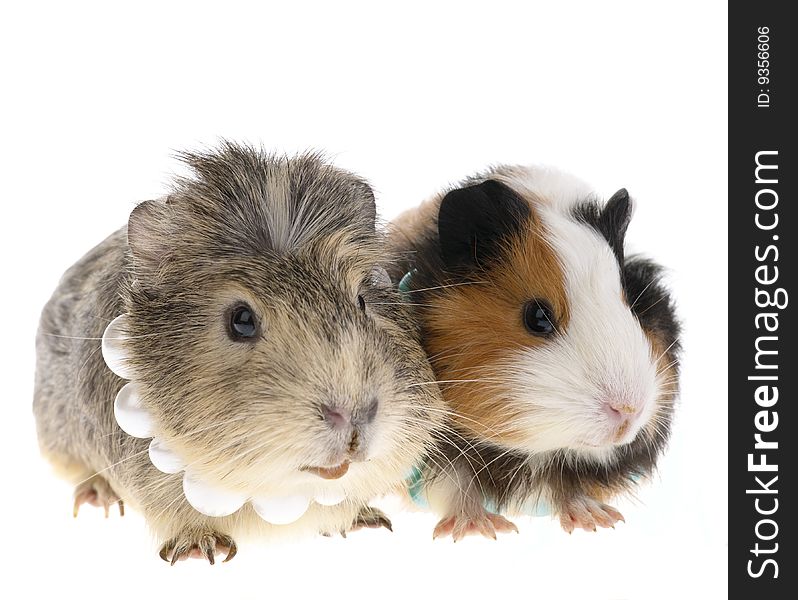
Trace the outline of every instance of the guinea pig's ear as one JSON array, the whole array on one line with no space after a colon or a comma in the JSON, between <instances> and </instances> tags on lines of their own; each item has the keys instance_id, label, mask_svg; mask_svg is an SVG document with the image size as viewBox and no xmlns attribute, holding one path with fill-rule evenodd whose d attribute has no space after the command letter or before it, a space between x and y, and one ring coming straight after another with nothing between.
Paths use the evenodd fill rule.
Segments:
<instances>
[{"instance_id":1,"label":"guinea pig's ear","mask_svg":"<svg viewBox=\"0 0 798 600\"><path fill-rule=\"evenodd\" d=\"M139 204L134 208L129 217L127 231L128 245L131 252L136 270L141 273L156 273L167 251L168 242L171 238L170 218L168 214L169 208L166 202L160 201L146 201Z\"/></svg>"},{"instance_id":2,"label":"guinea pig's ear","mask_svg":"<svg viewBox=\"0 0 798 600\"><path fill-rule=\"evenodd\" d=\"M622 241L625 236L626 232L634 211L634 204L625 188L621 188L608 200L602 211L602 219L605 221L607 228L613 230Z\"/></svg>"},{"instance_id":3,"label":"guinea pig's ear","mask_svg":"<svg viewBox=\"0 0 798 600\"><path fill-rule=\"evenodd\" d=\"M508 186L495 180L488 180L479 184L453 190L446 194L441 203L438 215L438 229L442 258L447 267L454 269L473 266L480 266L498 254L502 243L510 235L521 230L524 225L532 218L530 204L520 197Z\"/></svg>"},{"instance_id":4,"label":"guinea pig's ear","mask_svg":"<svg viewBox=\"0 0 798 600\"><path fill-rule=\"evenodd\" d=\"M364 204L367 215L373 225L376 226L377 211L376 204L375 195L370 185L364 181L360 180L356 180L356 189L359 194L364 200Z\"/></svg>"},{"instance_id":5,"label":"guinea pig's ear","mask_svg":"<svg viewBox=\"0 0 798 600\"><path fill-rule=\"evenodd\" d=\"M625 188L620 188L607 202L601 212L599 219L599 229L608 241L619 261L622 265L624 253L624 239L634 211L634 204Z\"/></svg>"}]
</instances>

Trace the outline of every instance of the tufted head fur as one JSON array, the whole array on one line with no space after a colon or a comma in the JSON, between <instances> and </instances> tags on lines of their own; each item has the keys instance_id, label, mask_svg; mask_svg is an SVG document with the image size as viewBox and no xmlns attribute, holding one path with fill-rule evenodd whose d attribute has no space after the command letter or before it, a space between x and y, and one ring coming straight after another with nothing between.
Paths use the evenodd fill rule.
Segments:
<instances>
[{"instance_id":1,"label":"tufted head fur","mask_svg":"<svg viewBox=\"0 0 798 600\"><path fill-rule=\"evenodd\" d=\"M128 321L130 362L143 389L143 401L155 416L160 437L188 461L199 478L240 492L268 494L299 488L311 489L328 484L307 469L332 469L352 461L349 471L336 482L350 497L366 499L400 482L431 441L431 430L439 419L439 398L416 329L384 271L385 247L375 231L375 202L369 186L359 178L327 164L313 154L284 160L250 148L227 144L218 151L182 156L195 176L178 180L166 200L141 203L130 216L128 230L130 276L122 290ZM230 325L235 311L243 306L254 317L255 335L239 339Z\"/></svg>"}]
</instances>

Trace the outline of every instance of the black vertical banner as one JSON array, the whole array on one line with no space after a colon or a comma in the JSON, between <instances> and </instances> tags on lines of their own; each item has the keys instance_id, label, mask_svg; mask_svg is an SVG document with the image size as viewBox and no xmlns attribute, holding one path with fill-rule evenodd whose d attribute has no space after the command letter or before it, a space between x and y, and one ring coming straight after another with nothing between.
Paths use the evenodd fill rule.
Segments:
<instances>
[{"instance_id":1,"label":"black vertical banner","mask_svg":"<svg viewBox=\"0 0 798 600\"><path fill-rule=\"evenodd\" d=\"M798 343L793 303L798 303L798 292L793 285L798 267L795 238L798 221L796 214L795 112L796 34L795 23L788 15L789 2L748 2L730 3L729 34L729 443L729 580L731 596L772 599L798 597L798 537L796 529L798 462L798 396L796 392L798 365L795 350Z\"/></svg>"}]
</instances>

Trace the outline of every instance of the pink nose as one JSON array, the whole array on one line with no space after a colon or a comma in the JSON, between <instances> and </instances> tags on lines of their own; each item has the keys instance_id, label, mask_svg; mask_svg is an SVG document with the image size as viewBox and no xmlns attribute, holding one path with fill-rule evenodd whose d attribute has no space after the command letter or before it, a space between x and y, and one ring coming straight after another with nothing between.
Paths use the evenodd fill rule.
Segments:
<instances>
[{"instance_id":1,"label":"pink nose","mask_svg":"<svg viewBox=\"0 0 798 600\"><path fill-rule=\"evenodd\" d=\"M614 443L622 443L626 438L642 410L642 407L628 402L629 401L608 400L603 403L603 409L608 418L613 430L611 434L611 438Z\"/></svg>"},{"instance_id":2,"label":"pink nose","mask_svg":"<svg viewBox=\"0 0 798 600\"><path fill-rule=\"evenodd\" d=\"M340 408L323 405L321 408L324 420L328 422L332 427L340 429L350 424L351 418L348 412Z\"/></svg>"},{"instance_id":3,"label":"pink nose","mask_svg":"<svg viewBox=\"0 0 798 600\"><path fill-rule=\"evenodd\" d=\"M627 402L619 400L604 401L603 406L605 413L609 415L612 420L619 422L629 420L640 414L641 410L640 406Z\"/></svg>"},{"instance_id":4,"label":"pink nose","mask_svg":"<svg viewBox=\"0 0 798 600\"><path fill-rule=\"evenodd\" d=\"M353 410L348 409L335 404L323 404L320 406L322 417L327 424L335 429L341 429L352 426L362 427L373 422L379 410L379 401L374 397L368 406L362 407L358 406Z\"/></svg>"}]
</instances>

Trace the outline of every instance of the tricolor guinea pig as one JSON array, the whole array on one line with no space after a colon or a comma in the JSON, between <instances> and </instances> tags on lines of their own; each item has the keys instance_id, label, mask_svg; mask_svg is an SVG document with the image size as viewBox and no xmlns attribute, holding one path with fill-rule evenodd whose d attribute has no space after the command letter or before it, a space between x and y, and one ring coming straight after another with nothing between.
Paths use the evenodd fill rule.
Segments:
<instances>
[{"instance_id":1,"label":"tricolor guinea pig","mask_svg":"<svg viewBox=\"0 0 798 600\"><path fill-rule=\"evenodd\" d=\"M606 502L633 489L639 479L651 474L668 441L678 384L679 329L673 302L661 280L662 268L644 257L624 255L624 237L634 206L625 188L603 201L584 182L552 168L498 167L430 200L396 218L389 235L393 250L402 258L390 270L414 305L422 330L422 338L447 404L450 422L437 443L441 457L428 463L412 485L441 517L434 535L452 535L456 540L472 532L494 537L497 531L516 530L502 515L527 514L547 508L567 531L613 526L623 516Z\"/></svg>"},{"instance_id":2,"label":"tricolor guinea pig","mask_svg":"<svg viewBox=\"0 0 798 600\"><path fill-rule=\"evenodd\" d=\"M34 408L40 445L45 456L75 483L75 513L83 502L105 507L123 501L141 510L161 544L161 557L171 562L194 556L211 561L220 552L231 558L241 537L343 532L362 526L390 525L380 512L367 506L370 499L397 488L433 442L433 430L442 417L443 405L414 322L384 268L388 255L384 237L375 230L375 197L366 182L311 155L282 159L252 148L225 143L218 150L182 156L194 175L176 180L168 197L136 206L127 223L69 269L43 311L38 335Z\"/></svg>"}]
</instances>

